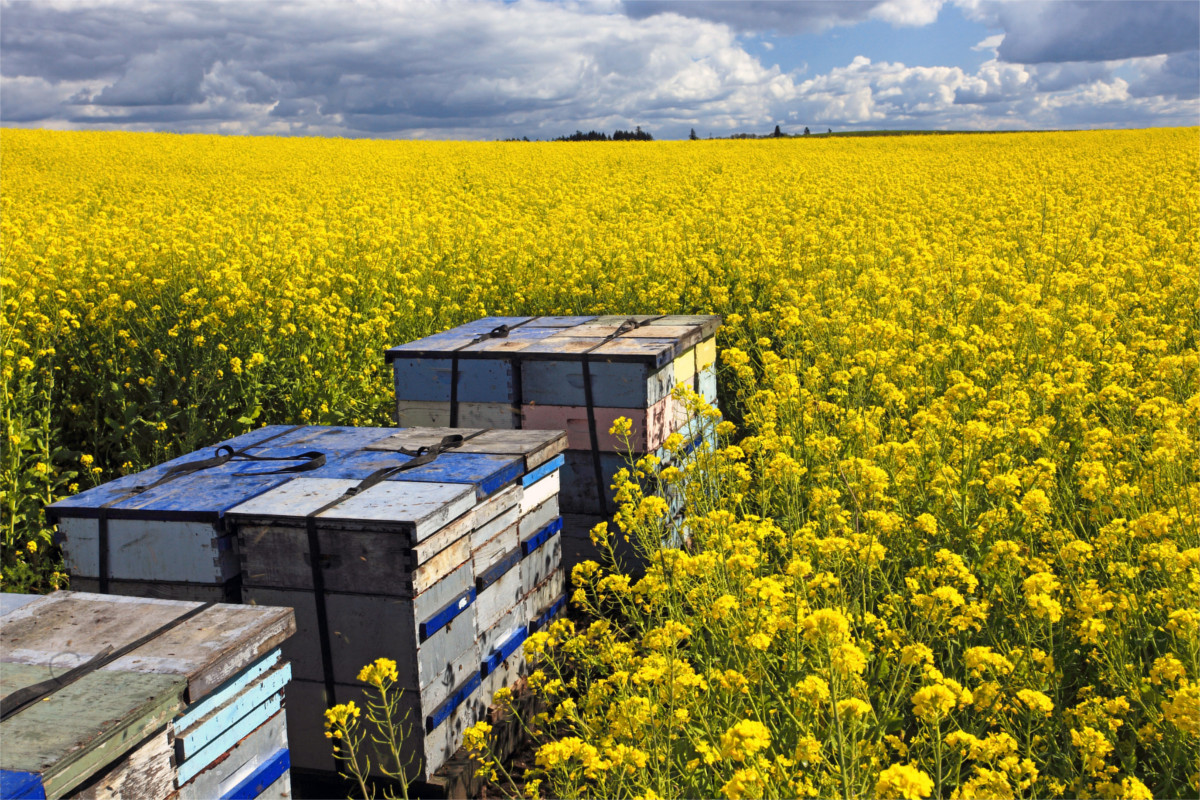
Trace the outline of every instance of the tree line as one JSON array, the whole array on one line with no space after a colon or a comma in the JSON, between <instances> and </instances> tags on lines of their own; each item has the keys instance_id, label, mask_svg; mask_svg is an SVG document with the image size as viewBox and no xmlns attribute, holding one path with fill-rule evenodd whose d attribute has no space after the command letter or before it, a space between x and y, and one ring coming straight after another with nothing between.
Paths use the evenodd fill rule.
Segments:
<instances>
[{"instance_id":1,"label":"tree line","mask_svg":"<svg viewBox=\"0 0 1200 800\"><path fill-rule=\"evenodd\" d=\"M653 141L653 136L638 125L634 131L615 130L611 136L602 131L593 130L585 133L579 130L568 136L560 136L551 141Z\"/></svg>"}]
</instances>

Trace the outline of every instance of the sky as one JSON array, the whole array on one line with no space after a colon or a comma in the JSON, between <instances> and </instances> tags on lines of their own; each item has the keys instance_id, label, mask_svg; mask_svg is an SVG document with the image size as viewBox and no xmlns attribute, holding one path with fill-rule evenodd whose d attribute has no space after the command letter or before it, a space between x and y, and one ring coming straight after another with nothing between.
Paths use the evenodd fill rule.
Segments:
<instances>
[{"instance_id":1,"label":"sky","mask_svg":"<svg viewBox=\"0 0 1200 800\"><path fill-rule=\"evenodd\" d=\"M748 0L294 0L100 0L0 0L0 125L12 127L430 139L546 139L576 131L644 128L660 139L771 132L777 124L786 133L888 129L1016 130L1191 126L1200 124L1200 0L879 0L791 2Z\"/></svg>"}]
</instances>

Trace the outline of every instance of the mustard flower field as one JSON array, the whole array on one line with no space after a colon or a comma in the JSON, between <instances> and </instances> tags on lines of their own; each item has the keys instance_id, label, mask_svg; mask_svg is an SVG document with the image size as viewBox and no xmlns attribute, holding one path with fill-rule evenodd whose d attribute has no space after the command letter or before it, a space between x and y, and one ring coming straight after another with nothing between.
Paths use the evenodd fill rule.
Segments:
<instances>
[{"instance_id":1,"label":"mustard flower field","mask_svg":"<svg viewBox=\"0 0 1200 800\"><path fill-rule=\"evenodd\" d=\"M527 643L547 713L527 721L538 737L529 774L490 763L498 786L548 797L1194 797L1200 794L1200 153L1196 129L996 135L599 144L417 143L4 130L0 138L0 247L3 588L45 590L66 584L40 505L56 497L268 422L388 424L392 386L382 349L486 314L721 313L721 446L683 470L634 465L687 493L689 548L653 552L645 577L632 578L611 562L576 567L575 622L562 620ZM661 538L665 506L628 482L617 535L648 545ZM486 725L471 735L486 761Z\"/></svg>"}]
</instances>

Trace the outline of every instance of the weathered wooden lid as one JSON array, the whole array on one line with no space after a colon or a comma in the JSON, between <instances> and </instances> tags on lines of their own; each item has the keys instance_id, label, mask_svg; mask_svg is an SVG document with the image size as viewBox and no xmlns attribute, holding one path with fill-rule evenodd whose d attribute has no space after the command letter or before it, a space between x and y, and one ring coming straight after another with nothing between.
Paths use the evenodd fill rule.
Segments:
<instances>
[{"instance_id":1,"label":"weathered wooden lid","mask_svg":"<svg viewBox=\"0 0 1200 800\"><path fill-rule=\"evenodd\" d=\"M107 517L113 519L218 522L232 509L300 478L339 480L353 485L383 468L402 466L414 458L398 451L438 445L446 435L479 433L477 429L416 428L412 429L311 426L273 426L184 456L134 475L126 476L47 506L50 519ZM432 462L386 477L389 483L455 484L458 491L469 489L481 500L504 488L567 448L567 439L562 431L491 430L437 456ZM253 457L284 460L236 460L184 474L157 485L173 466L208 460L226 443ZM301 454L321 453L325 464L302 472L278 472L307 464Z\"/></svg>"},{"instance_id":2,"label":"weathered wooden lid","mask_svg":"<svg viewBox=\"0 0 1200 800\"><path fill-rule=\"evenodd\" d=\"M567 434L560 430L518 430L498 429L486 430L467 428L429 428L401 428L388 438L370 444L367 449L392 451L437 445L446 436L459 435L472 437L452 450L457 454L491 454L524 458L524 468L526 472L531 471L567 449Z\"/></svg>"},{"instance_id":3,"label":"weathered wooden lid","mask_svg":"<svg viewBox=\"0 0 1200 800\"><path fill-rule=\"evenodd\" d=\"M229 509L263 492L285 483L296 475L276 470L302 465L301 453L322 452L331 463L394 433L396 428L370 427L272 425L217 443L132 475L127 475L47 506L45 511L52 522L65 517L94 518L104 513L108 518L201 521L217 521ZM184 475L155 486L172 468L212 458L222 447L257 456L287 457L296 456L295 460L261 462L236 460Z\"/></svg>"},{"instance_id":4,"label":"weathered wooden lid","mask_svg":"<svg viewBox=\"0 0 1200 800\"><path fill-rule=\"evenodd\" d=\"M0 662L48 667L61 672L83 664L110 645L117 650L159 629L204 604L193 602L62 591L47 595L0 617ZM97 670L102 673L118 671L179 676L186 678L186 700L194 702L270 651L296 631L293 609L281 607L216 604Z\"/></svg>"},{"instance_id":5,"label":"weathered wooden lid","mask_svg":"<svg viewBox=\"0 0 1200 800\"><path fill-rule=\"evenodd\" d=\"M0 797L62 797L135 748L182 709L187 679L179 675L107 670L87 674L0 723L0 736L5 744L0 751ZM6 695L47 679L62 671L47 666L0 662L0 693Z\"/></svg>"},{"instance_id":6,"label":"weathered wooden lid","mask_svg":"<svg viewBox=\"0 0 1200 800\"><path fill-rule=\"evenodd\" d=\"M368 525L374 528L409 532L414 542L421 541L475 506L476 496L472 486L458 483L383 481L316 515L318 522L339 524ZM358 485L359 481L315 478L297 478L271 491L260 495L229 511L228 518L235 522L265 524L282 521L300 522L326 505L345 496L347 491Z\"/></svg>"},{"instance_id":7,"label":"weathered wooden lid","mask_svg":"<svg viewBox=\"0 0 1200 800\"><path fill-rule=\"evenodd\" d=\"M466 484L474 487L479 500L487 497L519 479L526 471L524 460L520 456L512 455L463 452L457 449L440 454L431 462L388 476L389 481ZM380 446L376 449L366 449L330 458L323 467L303 473L304 478L322 479L363 480L378 470L403 466L413 460L414 456L406 455L393 448ZM263 454L270 454L273 450L267 449ZM397 429L391 428L390 433L394 435Z\"/></svg>"},{"instance_id":8,"label":"weathered wooden lid","mask_svg":"<svg viewBox=\"0 0 1200 800\"><path fill-rule=\"evenodd\" d=\"M566 316L523 318L490 317L464 324L455 328L385 350L385 357L389 362L399 357L422 358L512 358L550 360L578 360L598 343L594 340L613 334L622 323L631 320L640 323L639 327L621 334L622 345L614 347L605 346L591 351L588 357L597 360L639 362L662 366L713 334L720 325L721 317L714 315L608 315L604 316ZM510 327L503 335L492 337L485 336L502 324ZM625 339L640 339L639 345L623 345Z\"/></svg>"}]
</instances>

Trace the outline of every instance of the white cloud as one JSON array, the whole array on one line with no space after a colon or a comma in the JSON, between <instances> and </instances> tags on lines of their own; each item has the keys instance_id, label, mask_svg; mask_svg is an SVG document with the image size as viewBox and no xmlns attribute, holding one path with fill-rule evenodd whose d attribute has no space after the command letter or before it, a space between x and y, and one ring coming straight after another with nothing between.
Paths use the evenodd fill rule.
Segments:
<instances>
[{"instance_id":1,"label":"white cloud","mask_svg":"<svg viewBox=\"0 0 1200 800\"><path fill-rule=\"evenodd\" d=\"M791 78L746 52L728 26L710 21L658 15L637 21L612 8L525 0L511 4L471 0L432 3L413 0L369 3L216 4L199 2L86 5L6 4L0 68L4 77L3 118L15 122L41 118L81 123L144 124L157 116L177 129L239 124L248 132L342 126L348 134L371 135L417 130L473 130L475 137L567 132L578 126L662 126L715 114L745 126L769 122L771 105L794 92ZM49 88L66 79L81 84L88 102L70 103Z\"/></svg>"},{"instance_id":2,"label":"white cloud","mask_svg":"<svg viewBox=\"0 0 1200 800\"><path fill-rule=\"evenodd\" d=\"M1068 75L1057 65L1033 67L990 59L972 73L957 67L910 67L900 63L876 62L859 55L847 66L805 81L797 87L796 112L788 117L805 126L964 129L1027 128L1067 128L1087 126L1131 127L1152 124L1196 124L1200 105L1195 99L1172 100L1162 96L1139 98L1129 82L1113 74L1123 66L1136 69L1143 84L1150 85L1166 71L1159 62L1148 59L1113 62L1103 65L1082 65Z\"/></svg>"},{"instance_id":3,"label":"white cloud","mask_svg":"<svg viewBox=\"0 0 1200 800\"><path fill-rule=\"evenodd\" d=\"M895 26L923 26L931 24L936 21L939 13L944 4L943 0L886 0L871 10L870 17L886 22Z\"/></svg>"},{"instance_id":4,"label":"white cloud","mask_svg":"<svg viewBox=\"0 0 1200 800\"><path fill-rule=\"evenodd\" d=\"M970 48L975 51L985 51L990 50L994 52L1004 40L1005 34L1001 33L987 37Z\"/></svg>"}]
</instances>

